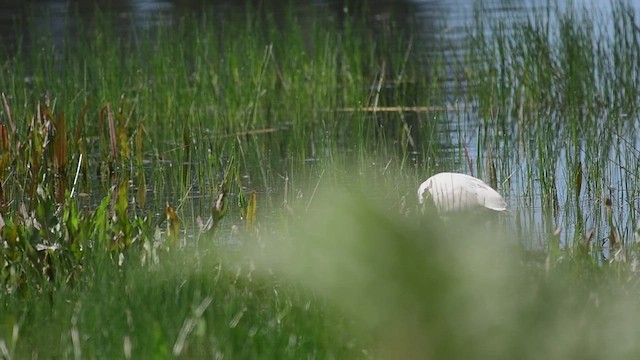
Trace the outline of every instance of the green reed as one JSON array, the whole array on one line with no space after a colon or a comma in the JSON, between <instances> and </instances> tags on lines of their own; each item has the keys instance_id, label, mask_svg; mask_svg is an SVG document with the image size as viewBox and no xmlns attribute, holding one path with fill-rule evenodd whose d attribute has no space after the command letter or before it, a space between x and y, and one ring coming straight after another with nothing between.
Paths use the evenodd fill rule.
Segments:
<instances>
[{"instance_id":1,"label":"green reed","mask_svg":"<svg viewBox=\"0 0 640 360\"><path fill-rule=\"evenodd\" d=\"M596 227L600 235L608 238L605 199L611 199L622 223L616 224L616 231L625 231L628 239L635 228L635 208L627 195L635 192L633 162L639 158L633 150L638 147L636 124L638 99L629 95L636 92L638 67L637 54L640 49L633 28L636 22L632 6L623 1L612 2L610 14L570 5L550 4L547 11L533 11L526 16L512 16L493 21L484 20L478 12L474 27L470 28L467 78L471 83L468 101L476 105L484 146L478 145L478 163L483 162L489 147L498 159L511 159L498 165L498 179L511 178L524 196L522 200L527 206L539 206L543 213L548 212L542 232L547 234L555 227L563 228L567 239L580 239L589 228Z\"/></svg>"},{"instance_id":2,"label":"green reed","mask_svg":"<svg viewBox=\"0 0 640 360\"><path fill-rule=\"evenodd\" d=\"M143 147L138 163L150 164L155 193L188 193L191 187L206 189L219 180L219 168L232 157L251 181L251 186L269 192L280 187L282 159L287 159L306 171L305 160L319 161L326 170L343 149L361 156L352 159L366 164L370 153L379 153L386 157L406 156L409 127L402 116L357 112L360 107L419 105L423 102L416 96L403 105L407 86L423 94L428 84L418 76L419 64L411 57L412 41L389 41L404 36L389 25L380 30L379 39L364 31L364 22L353 18L341 25L335 20L312 20L301 25L291 13L278 18L249 15L242 21L217 21L208 16L177 18L172 26L137 32L130 38L119 37L107 16L97 13L97 24L81 29L76 37L67 36L68 45L56 44L45 34L34 34L30 47L7 59L1 82L16 120L34 117L35 104L48 96L52 113L65 112L71 130L82 121L81 140L97 137L85 155L97 156L103 160L108 153L115 154L109 134L107 105L111 106L118 139L116 143L121 160L116 167L132 176L141 169L127 164L138 131L142 131ZM399 142L404 153L390 152L387 144ZM414 152L423 144L412 144ZM380 86L384 93L381 101Z\"/></svg>"}]
</instances>

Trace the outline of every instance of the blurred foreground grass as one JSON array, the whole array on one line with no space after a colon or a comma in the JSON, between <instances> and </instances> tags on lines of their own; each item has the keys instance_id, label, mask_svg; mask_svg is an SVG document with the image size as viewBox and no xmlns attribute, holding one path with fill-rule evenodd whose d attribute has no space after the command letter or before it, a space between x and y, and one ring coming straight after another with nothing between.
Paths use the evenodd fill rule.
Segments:
<instances>
[{"instance_id":1,"label":"blurred foreground grass","mask_svg":"<svg viewBox=\"0 0 640 360\"><path fill-rule=\"evenodd\" d=\"M635 271L634 249L629 249L628 256L607 263L595 262L592 253L570 248L561 249L558 256L542 262L527 260L520 246L500 230L469 227L460 222L443 223L430 214L401 215L397 204L387 203L384 188L374 192L383 195L371 198L372 189L344 191L331 186L318 191L310 204L294 204L287 221L235 232L237 243L226 246L215 245L213 239L204 237L195 243L167 252L159 248L153 262L144 246L132 246L124 256L111 257L108 252L87 249L83 269L75 284L57 280L56 285L15 294L0 292L0 353L5 358L47 357L102 358L395 358L497 359L634 358L640 355L635 328L640 319L638 275Z\"/></svg>"},{"instance_id":2,"label":"blurred foreground grass","mask_svg":"<svg viewBox=\"0 0 640 360\"><path fill-rule=\"evenodd\" d=\"M385 203L373 201L366 191L356 195L331 191L319 195L320 201L304 222L289 238L270 241L263 259L288 279L325 297L365 328L372 337L375 357L385 358L486 359L593 358L636 358L640 353L635 330L640 317L638 306L638 275L630 270L633 262L627 258L618 262L598 264L591 254L568 248L556 259L547 258L546 264L526 259L523 250L506 234L485 228L467 226L463 221L443 223L431 216L401 217Z\"/></svg>"}]
</instances>

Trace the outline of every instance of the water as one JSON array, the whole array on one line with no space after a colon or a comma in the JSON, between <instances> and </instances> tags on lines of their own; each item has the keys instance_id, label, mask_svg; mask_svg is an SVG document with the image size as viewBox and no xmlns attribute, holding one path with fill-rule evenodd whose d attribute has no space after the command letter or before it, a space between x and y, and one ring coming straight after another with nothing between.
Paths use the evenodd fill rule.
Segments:
<instances>
[{"instance_id":1,"label":"water","mask_svg":"<svg viewBox=\"0 0 640 360\"><path fill-rule=\"evenodd\" d=\"M202 8L202 1L122 0L103 1L79 0L58 0L40 1L4 0L0 5L0 42L6 47L13 48L20 38L28 42L30 32L43 26L52 34L55 44L63 44L66 31L75 31L79 24L91 24L95 19L95 9L98 8L105 13L115 14L121 35L125 35L136 29L144 29L159 26L170 26L184 14L199 12ZM453 39L459 38L465 27L471 23L475 5L473 1L463 1L429 0L425 1L379 0L366 1L375 20L380 23L389 22L400 24L410 17L416 17L422 30L421 44L425 50L437 46L441 35L446 33L448 38ZM355 12L355 8L362 6L359 1L331 1L312 0L293 2L298 15L316 14L320 8L339 18L346 13ZM502 1L490 0L486 2L484 14L490 18L498 18L507 14L519 13L525 16L533 9L540 8L546 4L544 0L522 1ZM207 5L220 19L246 10L244 2L219 0ZM288 1L266 1L264 7L277 11L285 7ZM36 20L31 28L27 20L29 14L33 14ZM45 18L51 19L49 23L41 21Z\"/></svg>"},{"instance_id":2,"label":"water","mask_svg":"<svg viewBox=\"0 0 640 360\"><path fill-rule=\"evenodd\" d=\"M448 106L469 109L475 104L465 104L459 99L460 89L455 89L457 73L456 61L467 54L463 41L468 28L472 25L476 13L487 23L504 18L516 19L529 17L549 10L549 6L563 8L567 4L561 1L556 6L545 0L485 0L481 6L478 2L459 0L427 0L423 1L369 0L368 5L372 14L371 30L390 24L400 27L407 18L416 18L418 27L417 50L428 58L430 52L444 53L451 69L449 78L443 81L448 92L443 95L442 103ZM23 47L28 47L32 30L41 33L44 29L51 34L55 46L69 46L65 42L65 34L85 27L95 20L95 7L100 4L102 12L116 14L119 36L126 36L138 30L172 26L182 15L201 11L201 1L112 0L107 7L102 1L64 0L35 1L5 0L0 3L0 43L5 51L14 52L21 40ZM556 191L555 200L549 201L544 198L539 176L531 183L526 164L517 154L519 147L508 144L501 144L517 153L505 154L501 149L493 149L493 154L499 154L495 160L507 164L498 167L499 190L507 197L511 211L512 229L517 232L534 230L538 237L531 240L531 247L543 246L550 233L556 228L567 229L561 233L563 242L571 242L575 237L573 223L582 222L585 229L597 226L595 240L606 239L609 231L606 221L606 210L602 196L586 188L576 200L569 193L571 177L566 152L558 145L559 152L552 177ZM637 138L632 135L621 136L620 145L608 150L606 169L607 179L605 185L616 209L616 223L625 226L625 237L633 236L635 190L626 186L628 173L620 169L619 164L627 164L635 158L629 148L640 148ZM451 150L457 152L465 147L474 164L484 164L487 150L479 148L482 144L481 138L498 136L496 127L483 125L485 120L472 110L451 111L443 120L442 135L454 144L465 144ZM337 18L354 11L354 7L348 8L343 1L316 1L295 2L296 12L300 18L316 13L320 9ZM231 1L215 1L213 14L221 19L245 11L243 2ZM577 0L572 2L578 8L585 7L596 13L608 14L611 10L611 0ZM470 172L481 171L482 166L471 168L463 161L450 171ZM603 15L603 23L599 31L611 32L612 25ZM283 8L288 1L267 1L274 9ZM36 21L30 24L27 19L30 13L37 19L50 19L50 21ZM636 9L640 8L640 0L629 2ZM581 154L581 164L587 166L586 154ZM486 174L476 172L475 176L486 178ZM563 121L552 117L549 121ZM517 132L517 124L512 131Z\"/></svg>"}]
</instances>

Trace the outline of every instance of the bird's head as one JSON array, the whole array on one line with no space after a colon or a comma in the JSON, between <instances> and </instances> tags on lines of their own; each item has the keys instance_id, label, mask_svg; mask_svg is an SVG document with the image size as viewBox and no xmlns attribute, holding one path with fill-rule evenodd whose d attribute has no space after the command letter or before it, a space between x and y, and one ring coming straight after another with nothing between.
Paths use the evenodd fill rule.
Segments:
<instances>
[{"instance_id":1,"label":"bird's head","mask_svg":"<svg viewBox=\"0 0 640 360\"><path fill-rule=\"evenodd\" d=\"M437 209L434 202L433 196L431 192L433 187L432 181L429 179L421 184L418 189L417 194L418 196L419 210L422 214L433 213L437 213Z\"/></svg>"},{"instance_id":2,"label":"bird's head","mask_svg":"<svg viewBox=\"0 0 640 360\"><path fill-rule=\"evenodd\" d=\"M431 199L431 195L430 190L432 186L432 182L429 178L428 180L422 183L419 187L417 192L419 204L423 205L424 204L426 200L430 200Z\"/></svg>"}]
</instances>

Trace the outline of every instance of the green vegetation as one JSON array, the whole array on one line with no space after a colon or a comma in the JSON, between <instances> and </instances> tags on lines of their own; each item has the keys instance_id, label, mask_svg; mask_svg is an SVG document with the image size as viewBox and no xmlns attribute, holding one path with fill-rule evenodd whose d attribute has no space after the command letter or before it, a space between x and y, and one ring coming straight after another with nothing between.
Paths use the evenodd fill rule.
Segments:
<instances>
[{"instance_id":1,"label":"green vegetation","mask_svg":"<svg viewBox=\"0 0 640 360\"><path fill-rule=\"evenodd\" d=\"M366 14L298 20L292 12L279 16L251 13L221 22L210 14L188 15L172 25L120 36L109 15L97 13L95 24L79 30L63 47L46 34L34 33L13 53L0 59L0 307L0 358L48 357L103 358L510 358L635 358L640 354L633 328L640 319L637 230L638 159L637 117L640 53L635 14L624 2L616 2L610 15L570 7L521 18L487 22L479 12L464 38L440 38L443 45L427 53L418 50L419 32L382 20L371 31ZM441 222L418 211L414 189L428 175L444 169L468 171L487 179L511 200L512 212L499 231ZM470 119L477 120L478 134L468 139L463 131ZM459 97L454 108L444 99L452 94ZM462 48L454 62L448 48ZM611 15L611 28L596 26Z\"/></svg>"}]
</instances>

